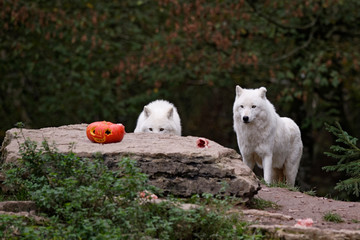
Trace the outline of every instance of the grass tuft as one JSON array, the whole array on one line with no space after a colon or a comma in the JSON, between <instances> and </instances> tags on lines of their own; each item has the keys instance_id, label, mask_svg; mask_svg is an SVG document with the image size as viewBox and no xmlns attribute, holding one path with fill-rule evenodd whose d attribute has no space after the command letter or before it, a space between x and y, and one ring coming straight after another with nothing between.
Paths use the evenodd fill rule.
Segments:
<instances>
[{"instance_id":1,"label":"grass tuft","mask_svg":"<svg viewBox=\"0 0 360 240\"><path fill-rule=\"evenodd\" d=\"M253 198L248 202L246 203L247 207L254 209L262 210L271 208L272 209L278 209L281 207L275 203L271 201L266 200L259 198Z\"/></svg>"},{"instance_id":2,"label":"grass tuft","mask_svg":"<svg viewBox=\"0 0 360 240\"><path fill-rule=\"evenodd\" d=\"M336 213L331 212L327 212L323 217L323 218L325 221L339 223L344 221L342 219L341 216Z\"/></svg>"}]
</instances>

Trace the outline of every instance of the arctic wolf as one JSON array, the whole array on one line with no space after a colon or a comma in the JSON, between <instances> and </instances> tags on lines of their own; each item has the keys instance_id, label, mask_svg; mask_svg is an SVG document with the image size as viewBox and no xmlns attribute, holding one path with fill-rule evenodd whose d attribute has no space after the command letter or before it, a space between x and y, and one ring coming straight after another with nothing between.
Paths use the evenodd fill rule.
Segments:
<instances>
[{"instance_id":1,"label":"arctic wolf","mask_svg":"<svg viewBox=\"0 0 360 240\"><path fill-rule=\"evenodd\" d=\"M143 110L140 114L137 121L137 125L134 131L135 133L142 132L165 133L169 134L173 134L181 136L181 125L180 118L177 111L176 107L171 103L167 101L163 100L157 100L152 102L145 106Z\"/></svg>"},{"instance_id":2,"label":"arctic wolf","mask_svg":"<svg viewBox=\"0 0 360 240\"><path fill-rule=\"evenodd\" d=\"M301 139L301 134L299 128L295 122L289 118L279 116L276 112L274 107L266 97L266 88L262 87L258 89L244 89L236 85L236 95L233 107L233 111L234 129L236 133L238 145L244 162L253 170L255 163L261 168L263 168L264 180L269 184L281 180L285 177L287 185L294 186L302 154L303 146Z\"/></svg>"}]
</instances>

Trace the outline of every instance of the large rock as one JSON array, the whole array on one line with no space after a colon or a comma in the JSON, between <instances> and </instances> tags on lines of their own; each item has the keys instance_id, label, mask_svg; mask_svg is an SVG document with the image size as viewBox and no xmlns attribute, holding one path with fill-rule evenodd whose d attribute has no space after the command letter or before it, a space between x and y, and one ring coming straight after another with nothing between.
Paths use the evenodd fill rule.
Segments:
<instances>
[{"instance_id":1,"label":"large rock","mask_svg":"<svg viewBox=\"0 0 360 240\"><path fill-rule=\"evenodd\" d=\"M101 153L110 168L116 168L117 164L121 157L128 156L137 161L139 167L149 176L150 184L158 187L171 194L182 197L188 197L194 194L208 193L229 195L242 197L246 200L254 196L260 188L259 181L251 170L241 161L241 157L235 150L223 147L215 142L209 140L209 148L198 148L196 144L197 137L190 136L186 137L146 133L127 133L122 141L118 143L104 144L92 143L86 136L86 124L78 124L58 127L44 128L38 130L22 129L22 133L17 129L8 130L1 148L1 163L15 162L19 157L19 143L24 142L24 137L40 143L45 139L51 144L55 142L59 152L68 154L70 146L74 146L72 151L81 157L93 158L96 153ZM227 186L223 192L224 183Z\"/></svg>"}]
</instances>

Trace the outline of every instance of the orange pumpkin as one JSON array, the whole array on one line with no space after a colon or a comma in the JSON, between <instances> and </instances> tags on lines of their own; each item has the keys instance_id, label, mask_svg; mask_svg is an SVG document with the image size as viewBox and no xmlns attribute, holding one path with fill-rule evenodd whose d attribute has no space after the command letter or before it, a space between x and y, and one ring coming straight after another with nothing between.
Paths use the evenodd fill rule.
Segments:
<instances>
[{"instance_id":1,"label":"orange pumpkin","mask_svg":"<svg viewBox=\"0 0 360 240\"><path fill-rule=\"evenodd\" d=\"M115 124L110 122L104 121L97 121L99 122L94 122L88 125L86 130L87 138L93 142L100 143L110 143L119 142L123 139L125 132L125 127L121 124Z\"/></svg>"}]
</instances>

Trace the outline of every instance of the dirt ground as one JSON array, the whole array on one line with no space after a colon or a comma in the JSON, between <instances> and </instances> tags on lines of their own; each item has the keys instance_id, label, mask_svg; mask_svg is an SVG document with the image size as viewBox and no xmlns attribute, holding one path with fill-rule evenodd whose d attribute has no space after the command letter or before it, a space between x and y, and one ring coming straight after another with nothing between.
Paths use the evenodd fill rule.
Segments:
<instances>
[{"instance_id":1,"label":"dirt ground","mask_svg":"<svg viewBox=\"0 0 360 240\"><path fill-rule=\"evenodd\" d=\"M262 188L255 197L272 202L279 206L276 208L271 207L263 209L268 212L273 213L272 216L264 216L256 214L245 214L244 216L246 220L260 224L271 225L277 224L286 225L294 225L297 223L297 219L302 219L311 218L313 221L313 227L324 229L327 228L339 230L339 229L360 230L360 202L347 202L334 200L321 197L316 197L282 188L272 188L262 185ZM326 221L322 218L327 212L335 213L339 215L344 222L337 223ZM238 207L247 210L245 206Z\"/></svg>"}]
</instances>

